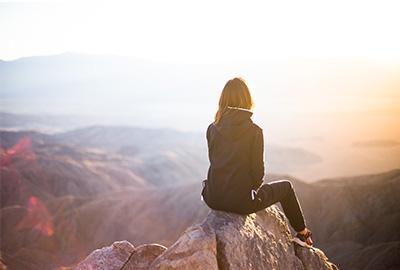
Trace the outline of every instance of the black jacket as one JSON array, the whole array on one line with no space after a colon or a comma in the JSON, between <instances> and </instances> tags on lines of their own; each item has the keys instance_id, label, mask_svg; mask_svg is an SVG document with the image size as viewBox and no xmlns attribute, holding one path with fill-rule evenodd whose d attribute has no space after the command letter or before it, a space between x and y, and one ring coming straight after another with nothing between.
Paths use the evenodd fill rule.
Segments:
<instances>
[{"instance_id":1,"label":"black jacket","mask_svg":"<svg viewBox=\"0 0 400 270\"><path fill-rule=\"evenodd\" d=\"M202 195L206 203L210 208L214 209L240 213L250 213L256 201L251 199L251 189L257 190L263 182L264 172L264 148L263 131L261 127L254 123L250 117L254 114L251 111L237 108L228 108L221 117L220 121L216 126L213 122L208 126L206 135L208 146L208 153L210 165L204 187L203 186Z\"/></svg>"}]
</instances>

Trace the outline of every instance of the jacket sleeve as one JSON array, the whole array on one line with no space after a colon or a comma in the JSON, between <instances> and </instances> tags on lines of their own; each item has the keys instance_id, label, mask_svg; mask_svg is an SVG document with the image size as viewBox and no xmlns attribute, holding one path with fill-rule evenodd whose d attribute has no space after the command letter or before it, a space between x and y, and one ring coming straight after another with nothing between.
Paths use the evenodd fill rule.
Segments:
<instances>
[{"instance_id":1,"label":"jacket sleeve","mask_svg":"<svg viewBox=\"0 0 400 270\"><path fill-rule=\"evenodd\" d=\"M261 185L263 183L264 173L265 168L264 165L264 141L262 128L256 132L251 153L251 173L253 182L252 183L254 189L258 189Z\"/></svg>"}]
</instances>

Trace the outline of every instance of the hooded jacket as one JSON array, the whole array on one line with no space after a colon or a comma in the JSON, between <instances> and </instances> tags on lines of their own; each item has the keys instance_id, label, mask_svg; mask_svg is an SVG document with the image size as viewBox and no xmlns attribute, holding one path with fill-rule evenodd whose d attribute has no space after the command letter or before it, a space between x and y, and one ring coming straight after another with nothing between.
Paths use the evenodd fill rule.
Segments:
<instances>
[{"instance_id":1,"label":"hooded jacket","mask_svg":"<svg viewBox=\"0 0 400 270\"><path fill-rule=\"evenodd\" d=\"M218 210L222 210L244 214L250 213L256 202L252 200L251 193L252 189L257 190L263 182L264 172L264 148L263 129L253 122L251 118L253 112L246 109L234 107L229 107L223 114L218 124L211 123L207 129L206 135L208 147L208 153L210 165L202 192L203 199L210 208Z\"/></svg>"}]
</instances>

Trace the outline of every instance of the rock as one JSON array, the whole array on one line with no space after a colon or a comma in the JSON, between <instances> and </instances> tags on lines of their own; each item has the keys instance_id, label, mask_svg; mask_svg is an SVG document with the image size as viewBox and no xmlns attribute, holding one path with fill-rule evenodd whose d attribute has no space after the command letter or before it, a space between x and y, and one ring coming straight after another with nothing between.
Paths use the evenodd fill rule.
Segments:
<instances>
[{"instance_id":1,"label":"rock","mask_svg":"<svg viewBox=\"0 0 400 270\"><path fill-rule=\"evenodd\" d=\"M149 269L201 269L218 270L217 253L217 248L216 235L214 230L209 223L203 223L189 227L177 241L163 253L150 265Z\"/></svg>"},{"instance_id":2,"label":"rock","mask_svg":"<svg viewBox=\"0 0 400 270\"><path fill-rule=\"evenodd\" d=\"M118 241L120 242L115 242L110 246L95 250L84 260L77 265L74 270L140 270L148 269L151 262L167 249L165 247L158 244L147 244L141 245L135 248L132 244L127 241Z\"/></svg>"},{"instance_id":3,"label":"rock","mask_svg":"<svg viewBox=\"0 0 400 270\"><path fill-rule=\"evenodd\" d=\"M332 263L328 261L328 259L324 253L319 249L315 248L307 249L309 248L304 248L298 245L295 245L295 253L296 255L302 262L305 270L320 269L331 269L338 270L338 267Z\"/></svg>"},{"instance_id":4,"label":"rock","mask_svg":"<svg viewBox=\"0 0 400 270\"><path fill-rule=\"evenodd\" d=\"M148 269L151 262L167 249L167 248L161 245L157 244L143 244L145 245L138 246L131 255L129 260L123 270L144 270Z\"/></svg>"},{"instance_id":5,"label":"rock","mask_svg":"<svg viewBox=\"0 0 400 270\"><path fill-rule=\"evenodd\" d=\"M82 262L78 264L75 270L118 270L122 268L128 260L131 255L135 249L133 245L127 241L117 241L119 242L114 242L111 246L98 249L94 251L86 258Z\"/></svg>"},{"instance_id":6,"label":"rock","mask_svg":"<svg viewBox=\"0 0 400 270\"><path fill-rule=\"evenodd\" d=\"M95 251L79 264L77 269L110 269L131 270L136 269L165 270L174 269L189 270L196 269L200 270L249 269L255 270L262 269L337 270L337 266L330 262L323 252L316 248L307 249L292 242L292 237L284 215L276 206L272 206L255 213L248 215L242 215L220 211L211 210L203 221L186 229L182 236L172 245L167 249L162 246L154 244L141 246L135 249L129 242L124 242L126 247L131 246L123 252L108 247ZM123 256L111 255L111 253L123 254ZM99 251L106 254L99 256ZM82 268L84 264L87 268Z\"/></svg>"},{"instance_id":7,"label":"rock","mask_svg":"<svg viewBox=\"0 0 400 270\"><path fill-rule=\"evenodd\" d=\"M203 222L188 228L175 244L162 254L150 265L150 269L235 269L335 269L326 259L325 255L321 256L317 253L313 253L304 247L295 246L300 250L305 248L306 252L298 251L303 256L297 257L294 244L291 240L290 231L283 215L277 207L273 206L247 216L212 210Z\"/></svg>"},{"instance_id":8,"label":"rock","mask_svg":"<svg viewBox=\"0 0 400 270\"><path fill-rule=\"evenodd\" d=\"M7 266L6 266L4 262L3 264L3 259L1 255L1 252L0 254L0 270L7 270Z\"/></svg>"}]
</instances>

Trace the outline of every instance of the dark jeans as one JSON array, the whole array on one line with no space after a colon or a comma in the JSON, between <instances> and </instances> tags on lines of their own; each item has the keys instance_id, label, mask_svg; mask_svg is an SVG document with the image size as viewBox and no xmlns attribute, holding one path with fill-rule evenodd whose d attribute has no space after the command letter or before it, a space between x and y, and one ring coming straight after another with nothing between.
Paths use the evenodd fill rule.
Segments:
<instances>
[{"instance_id":1,"label":"dark jeans","mask_svg":"<svg viewBox=\"0 0 400 270\"><path fill-rule=\"evenodd\" d=\"M296 194L290 181L286 180L280 180L261 185L257 192L257 198L261 199L257 203L256 209L254 209L254 212L261 210L275 203L280 202L284 212L289 221L291 225L297 232L302 231L306 227L304 217L299 203Z\"/></svg>"}]
</instances>

